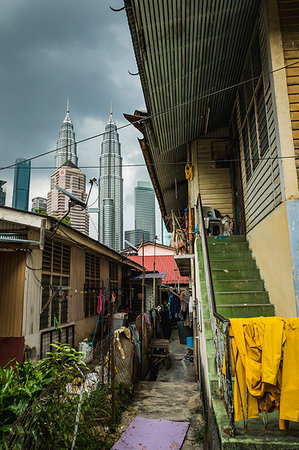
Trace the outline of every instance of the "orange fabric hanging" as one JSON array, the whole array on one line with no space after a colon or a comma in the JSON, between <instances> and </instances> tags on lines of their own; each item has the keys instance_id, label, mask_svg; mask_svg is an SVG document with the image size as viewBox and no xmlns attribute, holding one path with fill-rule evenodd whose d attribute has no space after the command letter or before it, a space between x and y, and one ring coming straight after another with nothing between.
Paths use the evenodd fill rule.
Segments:
<instances>
[{"instance_id":1,"label":"orange fabric hanging","mask_svg":"<svg viewBox=\"0 0 299 450\"><path fill-rule=\"evenodd\" d=\"M241 420L243 416L250 418L255 418L259 416L259 412L271 412L280 408L280 418L279 423L280 429L286 429L285 420L299 421L299 318L287 319L276 317L261 317L246 319L231 319L230 335L232 339L232 354L231 360L232 370L232 376L235 376L234 393L235 421ZM225 374L225 365L223 371Z\"/></svg>"}]
</instances>

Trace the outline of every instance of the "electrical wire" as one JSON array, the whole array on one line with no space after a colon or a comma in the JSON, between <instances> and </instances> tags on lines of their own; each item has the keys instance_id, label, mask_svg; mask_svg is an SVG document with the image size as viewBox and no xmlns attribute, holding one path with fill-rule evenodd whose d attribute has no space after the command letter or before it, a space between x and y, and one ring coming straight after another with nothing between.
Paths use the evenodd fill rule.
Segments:
<instances>
[{"instance_id":1,"label":"electrical wire","mask_svg":"<svg viewBox=\"0 0 299 450\"><path fill-rule=\"evenodd\" d=\"M262 73L258 76L253 77L244 81L236 83L225 88L222 88L212 92L195 98L173 106L164 110L151 115L145 116L147 117L137 119L137 120L118 127L113 131L118 131L134 125L138 123L139 124L147 120L153 119L160 116L168 113L176 109L181 108L188 105L193 103L216 95L236 88L245 84L252 81L258 80L263 77L277 72L284 69L288 68L296 64L298 64L299 60L296 60L295 62L288 64L268 72ZM47 155L56 152L56 151L68 148L68 144L57 148L53 149L34 156L26 159L20 162L11 164L6 166L0 167L0 171L3 170L15 167L26 162L28 162ZM108 132L105 131L104 132L84 138L76 142L76 144L79 144L95 139L104 135Z\"/></svg>"},{"instance_id":2,"label":"electrical wire","mask_svg":"<svg viewBox=\"0 0 299 450\"><path fill-rule=\"evenodd\" d=\"M98 229L97 229L91 216L90 214L89 217L89 218L96 232L97 233L98 233Z\"/></svg>"},{"instance_id":3,"label":"electrical wire","mask_svg":"<svg viewBox=\"0 0 299 450\"><path fill-rule=\"evenodd\" d=\"M129 164L117 165L113 166L116 168L122 167L123 168L141 167L145 167L152 166L150 167L168 166L184 166L190 162L184 161L177 162L169 161L170 162L148 163ZM197 163L191 163L194 165L199 164L199 165L203 164L212 163L219 162L217 163L226 162L231 162L252 161L257 159L252 157L251 157L243 158L234 158L211 160L213 159L197 161ZM295 155L281 156L277 156L279 155L271 157L260 157L258 161L269 160L274 160L295 159L299 157ZM53 166L37 166L35 167L31 167L31 169L40 170L46 169L48 170L57 168ZM93 166L80 166L80 169L99 169L99 166ZM100 166L103 168L108 168L111 166ZM99 198L91 205L89 207L93 205ZM12 169L14 167L9 167Z\"/></svg>"}]
</instances>

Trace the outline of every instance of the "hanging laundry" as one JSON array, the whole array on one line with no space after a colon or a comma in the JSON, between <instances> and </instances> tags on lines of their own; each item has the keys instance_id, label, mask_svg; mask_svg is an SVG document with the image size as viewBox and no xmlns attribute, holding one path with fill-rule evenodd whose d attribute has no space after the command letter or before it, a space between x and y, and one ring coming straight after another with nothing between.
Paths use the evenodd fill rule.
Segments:
<instances>
[{"instance_id":1,"label":"hanging laundry","mask_svg":"<svg viewBox=\"0 0 299 450\"><path fill-rule=\"evenodd\" d=\"M232 374L235 378L234 389L234 403L235 421L241 420L244 414L248 418L258 418L260 412L271 412L280 408L279 421L279 429L286 429L285 420L299 421L299 318L291 319L286 319L275 317L260 317L248 319L231 319L230 333L232 345L232 354L231 358ZM225 374L225 362L223 371Z\"/></svg>"},{"instance_id":2,"label":"hanging laundry","mask_svg":"<svg viewBox=\"0 0 299 450\"><path fill-rule=\"evenodd\" d=\"M141 360L141 356L140 343L138 330L136 329L134 325L130 325L130 327L128 327L132 330L134 337L134 342L137 354L139 361L140 364Z\"/></svg>"}]
</instances>

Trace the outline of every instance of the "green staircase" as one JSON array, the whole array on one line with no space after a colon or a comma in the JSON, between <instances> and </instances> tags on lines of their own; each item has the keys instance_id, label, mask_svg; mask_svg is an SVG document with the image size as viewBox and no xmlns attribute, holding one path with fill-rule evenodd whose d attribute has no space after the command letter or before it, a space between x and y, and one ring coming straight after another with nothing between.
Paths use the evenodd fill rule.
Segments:
<instances>
[{"instance_id":1,"label":"green staircase","mask_svg":"<svg viewBox=\"0 0 299 450\"><path fill-rule=\"evenodd\" d=\"M268 293L265 289L263 280L261 279L259 270L246 241L245 236L236 235L230 236L208 237L208 245L217 312L226 318L243 318L275 315L274 306L270 303ZM257 433L245 430L240 422L236 423L237 429L237 434L235 438L230 438L224 430L228 429L228 421L223 401L219 399L218 380L215 359L215 349L212 334L202 253L201 240L200 237L197 241L197 250L198 254L200 286L202 299L204 327L208 362L208 371L213 408L219 432L222 448L231 448L235 449L242 448L269 448L278 444L276 448L282 445L282 440L286 444L285 448L299 448L294 446L294 438L298 446L299 430L286 441L284 436L280 431L276 431L277 436L263 431L259 432L259 443L257 439ZM274 426L277 430L277 418L274 418ZM262 430L262 423L257 425Z\"/></svg>"}]
</instances>

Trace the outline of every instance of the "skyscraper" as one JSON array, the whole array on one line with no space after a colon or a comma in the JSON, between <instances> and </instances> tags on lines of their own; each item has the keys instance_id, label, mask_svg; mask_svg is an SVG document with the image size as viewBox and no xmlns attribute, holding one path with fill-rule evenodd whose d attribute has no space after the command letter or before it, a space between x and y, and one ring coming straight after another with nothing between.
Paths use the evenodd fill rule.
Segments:
<instances>
[{"instance_id":1,"label":"skyscraper","mask_svg":"<svg viewBox=\"0 0 299 450\"><path fill-rule=\"evenodd\" d=\"M119 141L119 136L117 132L117 127L112 114L111 109L109 120L105 128L105 132L101 146L99 183L99 205L98 228L98 240L102 243L117 251L123 249L123 187L122 168L121 145Z\"/></svg>"},{"instance_id":2,"label":"skyscraper","mask_svg":"<svg viewBox=\"0 0 299 450\"><path fill-rule=\"evenodd\" d=\"M14 185L13 192L12 207L18 209L24 210L28 211L29 199L30 178L31 170L31 161L27 161L23 158L17 158L15 162L16 164L14 174Z\"/></svg>"},{"instance_id":3,"label":"skyscraper","mask_svg":"<svg viewBox=\"0 0 299 450\"><path fill-rule=\"evenodd\" d=\"M135 220L135 230L141 230L150 232L150 241L154 241L155 236L156 232L155 217L155 194L150 182L138 181L134 191Z\"/></svg>"},{"instance_id":4,"label":"skyscraper","mask_svg":"<svg viewBox=\"0 0 299 450\"><path fill-rule=\"evenodd\" d=\"M56 146L56 152L54 157L56 169L57 168L61 167L65 162L70 161L76 166L78 166L77 148L76 147L75 134L73 126L69 113L69 100L67 103L67 112L60 129L59 136Z\"/></svg>"},{"instance_id":5,"label":"skyscraper","mask_svg":"<svg viewBox=\"0 0 299 450\"><path fill-rule=\"evenodd\" d=\"M61 218L68 210L69 198L60 191L55 188L56 185L66 190L85 202L87 197L86 190L86 178L84 173L77 167L78 159L76 152L76 146L74 128L69 113L69 105L67 105L67 112L59 133L59 138L57 142L57 149L55 155L55 161L56 169L51 176L50 191L47 197L47 213L57 218ZM88 235L89 231L89 218L87 210L77 206L71 208L69 215L71 226L81 232Z\"/></svg>"},{"instance_id":6,"label":"skyscraper","mask_svg":"<svg viewBox=\"0 0 299 450\"><path fill-rule=\"evenodd\" d=\"M6 184L6 181L2 180L0 180L0 206L5 206L6 198L6 192L3 188L4 184Z\"/></svg>"},{"instance_id":7,"label":"skyscraper","mask_svg":"<svg viewBox=\"0 0 299 450\"><path fill-rule=\"evenodd\" d=\"M143 238L144 238L144 242L149 242L150 240L150 232L148 231L140 230L136 229L138 230L129 230L125 231L125 240L128 242L125 242L125 248L130 244L128 243L135 245L133 246L137 246L139 245L143 242Z\"/></svg>"},{"instance_id":8,"label":"skyscraper","mask_svg":"<svg viewBox=\"0 0 299 450\"><path fill-rule=\"evenodd\" d=\"M31 211L34 212L37 210L41 209L45 211L46 213L47 209L47 199L42 197L36 197L32 199L32 206Z\"/></svg>"}]
</instances>

